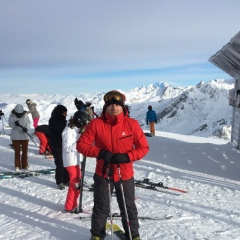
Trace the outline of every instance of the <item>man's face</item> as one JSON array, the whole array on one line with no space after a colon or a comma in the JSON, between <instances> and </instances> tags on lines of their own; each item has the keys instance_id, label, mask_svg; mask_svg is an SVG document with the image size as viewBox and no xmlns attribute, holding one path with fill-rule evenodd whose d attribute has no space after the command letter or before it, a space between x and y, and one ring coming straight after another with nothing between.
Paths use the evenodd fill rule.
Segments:
<instances>
[{"instance_id":1,"label":"man's face","mask_svg":"<svg viewBox=\"0 0 240 240\"><path fill-rule=\"evenodd\" d=\"M63 114L66 118L67 115L67 112L62 112L62 116Z\"/></svg>"},{"instance_id":2,"label":"man's face","mask_svg":"<svg viewBox=\"0 0 240 240\"><path fill-rule=\"evenodd\" d=\"M123 112L123 109L121 105L116 104L112 104L110 105L106 108L106 112L111 115L114 116L116 116Z\"/></svg>"}]
</instances>

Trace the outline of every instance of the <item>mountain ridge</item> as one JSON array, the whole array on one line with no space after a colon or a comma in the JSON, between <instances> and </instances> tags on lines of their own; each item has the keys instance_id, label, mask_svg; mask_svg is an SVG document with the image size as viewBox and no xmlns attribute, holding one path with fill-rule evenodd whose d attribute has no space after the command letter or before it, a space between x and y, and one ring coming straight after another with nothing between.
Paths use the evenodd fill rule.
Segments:
<instances>
[{"instance_id":1,"label":"mountain ridge","mask_svg":"<svg viewBox=\"0 0 240 240\"><path fill-rule=\"evenodd\" d=\"M234 80L215 79L206 83L202 81L195 86L180 87L172 86L165 82L160 82L146 86L136 87L127 91L118 90L124 93L127 98L126 104L130 106L130 116L138 120L143 129L148 131L148 126L146 126L145 119L148 105L152 105L158 116L158 124L155 125L156 130L175 133L207 137L216 137L230 140L231 134L232 107L228 105L228 100L229 90L234 88ZM25 102L28 98L37 103L38 109L41 115L40 124L47 123L50 117L52 109L58 104L62 104L68 108L68 118L76 111L74 103L76 97L84 102L91 101L97 113L100 114L104 104L103 97L106 92L101 92L93 94L87 93L81 93L78 95L69 95L67 96L55 94L51 95L45 94L2 94L0 97L0 108L8 117L15 104L20 103L26 108Z\"/></svg>"}]
</instances>

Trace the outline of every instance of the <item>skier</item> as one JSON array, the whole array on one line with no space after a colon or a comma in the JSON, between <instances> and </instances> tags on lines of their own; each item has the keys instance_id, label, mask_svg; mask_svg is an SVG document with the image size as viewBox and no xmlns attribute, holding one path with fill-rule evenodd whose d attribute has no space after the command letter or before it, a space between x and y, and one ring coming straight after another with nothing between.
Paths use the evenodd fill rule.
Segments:
<instances>
[{"instance_id":1,"label":"skier","mask_svg":"<svg viewBox=\"0 0 240 240\"><path fill-rule=\"evenodd\" d=\"M94 110L94 106L91 106L92 112L95 119L96 117L97 119L98 115Z\"/></svg>"},{"instance_id":2,"label":"skier","mask_svg":"<svg viewBox=\"0 0 240 240\"><path fill-rule=\"evenodd\" d=\"M128 113L129 118L130 116L130 106L129 105L125 105L126 109Z\"/></svg>"},{"instance_id":3,"label":"skier","mask_svg":"<svg viewBox=\"0 0 240 240\"><path fill-rule=\"evenodd\" d=\"M76 143L81 133L85 128L88 122L88 115L83 111L77 111L74 116L70 118L67 125L62 133L63 149L63 160L64 166L67 170L69 174L69 179L70 177L68 192L66 199L65 206L65 212L76 213L78 212L78 205L77 200L79 196L80 192L79 187L77 190L76 185L80 182L81 174L80 163L82 159L82 155L78 153L76 147Z\"/></svg>"},{"instance_id":4,"label":"skier","mask_svg":"<svg viewBox=\"0 0 240 240\"><path fill-rule=\"evenodd\" d=\"M30 128L30 124L31 124L30 120L26 112L21 104L17 104L10 114L8 122L9 122L9 126L12 128L10 138L12 141L14 147L15 153L15 171L17 172L21 169L28 170L29 166L28 165L28 148L29 138L27 134L27 132ZM20 148L22 145L22 155L21 155L20 151L21 152Z\"/></svg>"},{"instance_id":5,"label":"skier","mask_svg":"<svg viewBox=\"0 0 240 240\"><path fill-rule=\"evenodd\" d=\"M1 117L4 116L4 112L3 114L2 110L0 110L0 119L1 121Z\"/></svg>"},{"instance_id":6,"label":"skier","mask_svg":"<svg viewBox=\"0 0 240 240\"><path fill-rule=\"evenodd\" d=\"M149 104L148 109L146 116L146 124L147 126L150 122L150 134L153 136L155 136L155 129L154 124L157 123L157 116L155 111L153 109L152 111L152 106L150 105Z\"/></svg>"},{"instance_id":7,"label":"skier","mask_svg":"<svg viewBox=\"0 0 240 240\"><path fill-rule=\"evenodd\" d=\"M93 157L97 158L94 179L94 203L93 212L91 220L91 240L100 240L104 239L106 221L110 212L109 183L111 188L110 193L111 195L115 186L117 199L122 218L122 224L125 231L126 240L129 240L131 235L133 240L140 240L139 233L139 226L137 209L135 203L134 175L133 162L142 158L148 153L149 149L148 143L144 134L139 124L136 120L129 117L125 107L126 96L118 91L112 90L104 95L104 105L101 117L92 119L79 139L77 143L77 150L85 156ZM130 226L131 234L127 231ZM125 204L122 198L125 197ZM127 217L130 219L128 224ZM123 193L121 187L123 185ZM121 177L119 173L120 168ZM125 213L125 206L127 210Z\"/></svg>"},{"instance_id":8,"label":"skier","mask_svg":"<svg viewBox=\"0 0 240 240\"><path fill-rule=\"evenodd\" d=\"M56 166L56 170L55 177L56 183L59 189L62 190L66 187L65 186L69 184L69 175L67 171L64 167L63 165L62 148L62 132L64 129L66 125L67 108L65 106L61 105L57 105L53 110L51 114L51 116L49 120L49 125L50 135L49 142L52 152L54 158L54 162Z\"/></svg>"},{"instance_id":9,"label":"skier","mask_svg":"<svg viewBox=\"0 0 240 240\"><path fill-rule=\"evenodd\" d=\"M0 131L0 135L3 134L5 134L4 128L3 119L2 117L4 117L4 112L3 114L2 110L0 110L0 120L2 120L2 134Z\"/></svg>"},{"instance_id":10,"label":"skier","mask_svg":"<svg viewBox=\"0 0 240 240\"><path fill-rule=\"evenodd\" d=\"M50 136L49 126L46 124L42 124L44 125L38 125L35 129L35 134L38 138L40 143L39 148L39 154L51 155L52 153L51 149L49 145L49 134Z\"/></svg>"},{"instance_id":11,"label":"skier","mask_svg":"<svg viewBox=\"0 0 240 240\"><path fill-rule=\"evenodd\" d=\"M35 129L38 125L38 124L40 117L40 115L36 107L37 105L37 104L33 102L29 99L28 100L27 98L26 103L28 107L29 111L27 111L27 113L31 113L33 121L33 125Z\"/></svg>"},{"instance_id":12,"label":"skier","mask_svg":"<svg viewBox=\"0 0 240 240\"><path fill-rule=\"evenodd\" d=\"M74 100L75 107L76 105L77 110L81 110L84 106L84 104L80 99L79 101L76 97Z\"/></svg>"},{"instance_id":13,"label":"skier","mask_svg":"<svg viewBox=\"0 0 240 240\"><path fill-rule=\"evenodd\" d=\"M91 102L88 101L84 104L80 99L79 101L76 97L74 101L76 108L77 106L78 111L79 110L85 111L89 116L89 118L91 121L94 117L93 111L92 110L90 106L91 106Z\"/></svg>"}]
</instances>

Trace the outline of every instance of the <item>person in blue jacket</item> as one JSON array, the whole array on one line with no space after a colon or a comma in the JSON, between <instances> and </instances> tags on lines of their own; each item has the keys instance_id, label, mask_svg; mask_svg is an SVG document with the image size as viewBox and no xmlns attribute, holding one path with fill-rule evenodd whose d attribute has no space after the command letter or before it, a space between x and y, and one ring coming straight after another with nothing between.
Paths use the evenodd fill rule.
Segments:
<instances>
[{"instance_id":1,"label":"person in blue jacket","mask_svg":"<svg viewBox=\"0 0 240 240\"><path fill-rule=\"evenodd\" d=\"M153 109L152 111L152 106L150 105L149 104L148 109L146 116L146 124L148 125L150 122L150 132L154 137L155 135L155 128L154 124L157 123L157 116L155 111Z\"/></svg>"}]
</instances>

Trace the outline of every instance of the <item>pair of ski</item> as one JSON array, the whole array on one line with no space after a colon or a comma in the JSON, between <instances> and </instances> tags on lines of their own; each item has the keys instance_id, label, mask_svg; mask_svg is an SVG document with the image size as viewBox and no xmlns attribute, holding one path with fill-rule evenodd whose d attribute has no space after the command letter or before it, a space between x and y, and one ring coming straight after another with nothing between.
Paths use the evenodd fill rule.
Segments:
<instances>
[{"instance_id":1,"label":"pair of ski","mask_svg":"<svg viewBox=\"0 0 240 240\"><path fill-rule=\"evenodd\" d=\"M180 193L188 193L186 192L188 191L180 189L166 186L164 186L162 182L158 182L158 183L150 181L150 179L146 178L142 180L135 180L134 183L136 187L139 187L156 191L161 192L162 192L174 195L182 195ZM173 191L181 192L179 193L175 193L177 192L171 192ZM161 190L158 188L161 188L165 190Z\"/></svg>"},{"instance_id":2,"label":"pair of ski","mask_svg":"<svg viewBox=\"0 0 240 240\"><path fill-rule=\"evenodd\" d=\"M136 187L138 187L155 191L169 194L178 196L182 194L181 193L187 193L187 191L185 190L180 189L166 186L164 186L162 182L157 183L151 182L148 178L141 180L135 180L134 183ZM84 184L84 189L82 190L93 191L93 186L87 185ZM178 193L174 192L172 191L176 191L180 193ZM162 189L162 190L160 189L161 187Z\"/></svg>"},{"instance_id":3,"label":"pair of ski","mask_svg":"<svg viewBox=\"0 0 240 240\"><path fill-rule=\"evenodd\" d=\"M154 217L146 216L138 216L138 219L141 220L152 220L156 221L169 220L174 217L172 216L174 215L166 215L162 216ZM80 216L79 219L82 220L90 220L91 218L91 216L89 215L83 215L85 216ZM121 215L118 213L113 213L112 216L113 219L117 219L121 218Z\"/></svg>"},{"instance_id":4,"label":"pair of ski","mask_svg":"<svg viewBox=\"0 0 240 240\"><path fill-rule=\"evenodd\" d=\"M149 185L148 184L137 181L135 181L135 186L138 187L151 190L159 192L168 194L178 196L182 195L181 194L181 193L171 192L167 190L169 189L165 190L166 189L160 190L162 189L156 188L159 186ZM92 186L84 185L83 190L84 191L88 191L93 192L93 188ZM185 192L182 193L187 193L186 192L185 190L180 190ZM115 192L113 192L113 196L115 196Z\"/></svg>"},{"instance_id":5,"label":"pair of ski","mask_svg":"<svg viewBox=\"0 0 240 240\"><path fill-rule=\"evenodd\" d=\"M22 178L34 176L38 176L42 174L50 174L55 173L55 169L44 169L42 170L27 170L16 172L10 171L12 172L0 172L0 179L6 179L18 177L18 178Z\"/></svg>"},{"instance_id":6,"label":"pair of ski","mask_svg":"<svg viewBox=\"0 0 240 240\"><path fill-rule=\"evenodd\" d=\"M108 221L106 224L106 232L112 231L110 230L112 229L114 235L115 235L121 240L126 240L126 237L124 232L117 224L113 223L112 222L112 226Z\"/></svg>"}]
</instances>

